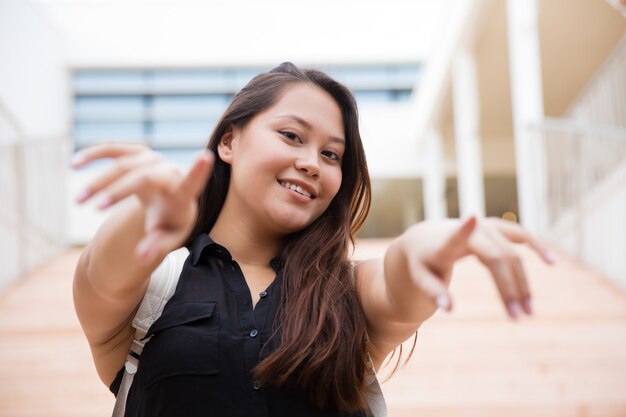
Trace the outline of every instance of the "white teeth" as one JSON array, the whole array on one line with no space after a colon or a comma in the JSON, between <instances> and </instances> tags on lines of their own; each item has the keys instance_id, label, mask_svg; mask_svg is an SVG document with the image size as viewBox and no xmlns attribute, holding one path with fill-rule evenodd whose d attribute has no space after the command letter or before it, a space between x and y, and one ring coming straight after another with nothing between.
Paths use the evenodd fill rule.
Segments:
<instances>
[{"instance_id":1,"label":"white teeth","mask_svg":"<svg viewBox=\"0 0 626 417\"><path fill-rule=\"evenodd\" d=\"M305 190L301 187L294 184L292 184L287 182L281 181L278 183L284 187L303 195L308 197L311 198L311 194Z\"/></svg>"}]
</instances>

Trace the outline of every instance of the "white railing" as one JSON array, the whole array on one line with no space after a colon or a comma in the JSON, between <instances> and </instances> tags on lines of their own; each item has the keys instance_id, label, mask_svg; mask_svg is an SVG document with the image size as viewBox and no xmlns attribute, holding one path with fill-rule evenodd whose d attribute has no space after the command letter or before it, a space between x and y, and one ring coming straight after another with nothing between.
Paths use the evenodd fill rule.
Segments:
<instances>
[{"instance_id":1,"label":"white railing","mask_svg":"<svg viewBox=\"0 0 626 417\"><path fill-rule=\"evenodd\" d=\"M554 242L589 265L600 271L626 289L626 37L625 35L566 112L565 119L548 119L539 127L540 137L545 145L547 172L547 196L549 236Z\"/></svg>"},{"instance_id":2,"label":"white railing","mask_svg":"<svg viewBox=\"0 0 626 417\"><path fill-rule=\"evenodd\" d=\"M626 128L626 34L614 49L601 67L576 99L569 107L565 115L566 118L593 124L619 126Z\"/></svg>"},{"instance_id":3,"label":"white railing","mask_svg":"<svg viewBox=\"0 0 626 417\"><path fill-rule=\"evenodd\" d=\"M66 183L65 174L68 163L68 150L69 142L67 138L26 138L16 120L0 101L0 289L31 270L60 251L65 245L64 239L65 227L65 195Z\"/></svg>"},{"instance_id":4,"label":"white railing","mask_svg":"<svg viewBox=\"0 0 626 417\"><path fill-rule=\"evenodd\" d=\"M532 128L543 141L546 165L546 200L548 229L544 232L546 238L622 286L626 289L626 129L612 126L595 126L564 119L547 119L543 124Z\"/></svg>"}]
</instances>

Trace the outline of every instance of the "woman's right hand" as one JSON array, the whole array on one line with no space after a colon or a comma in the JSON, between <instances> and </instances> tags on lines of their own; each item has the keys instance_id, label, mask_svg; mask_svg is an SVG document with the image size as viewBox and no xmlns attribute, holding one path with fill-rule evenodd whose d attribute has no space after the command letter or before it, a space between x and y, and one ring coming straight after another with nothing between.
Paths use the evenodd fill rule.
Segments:
<instances>
[{"instance_id":1,"label":"woman's right hand","mask_svg":"<svg viewBox=\"0 0 626 417\"><path fill-rule=\"evenodd\" d=\"M161 155L140 144L106 143L83 149L72 158L72 167L81 168L96 160L107 158L112 158L115 162L86 187L76 198L77 203L83 203L97 196L97 208L105 209L130 196L135 195L141 203L145 211L145 234L136 247L136 255L141 263L147 264L181 246L193 227L197 213L197 196L204 188L213 168L214 156L209 150L203 150L192 165L189 171L185 174L175 165L166 161Z\"/></svg>"}]
</instances>

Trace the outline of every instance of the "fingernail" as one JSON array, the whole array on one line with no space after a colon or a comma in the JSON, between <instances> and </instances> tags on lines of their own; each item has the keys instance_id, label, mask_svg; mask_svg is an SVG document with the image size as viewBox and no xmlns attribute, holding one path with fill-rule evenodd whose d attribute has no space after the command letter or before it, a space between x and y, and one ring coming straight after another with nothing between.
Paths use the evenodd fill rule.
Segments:
<instances>
[{"instance_id":1,"label":"fingernail","mask_svg":"<svg viewBox=\"0 0 626 417\"><path fill-rule=\"evenodd\" d=\"M514 301L507 303L506 307L509 314L513 319L517 319L519 317L520 307L518 303Z\"/></svg>"},{"instance_id":2,"label":"fingernail","mask_svg":"<svg viewBox=\"0 0 626 417\"><path fill-rule=\"evenodd\" d=\"M446 311L450 311L450 306L451 306L449 297L445 294L441 294L437 296L436 301L436 303L437 307Z\"/></svg>"},{"instance_id":3,"label":"fingernail","mask_svg":"<svg viewBox=\"0 0 626 417\"><path fill-rule=\"evenodd\" d=\"M146 256L149 246L147 242L145 241L141 241L137 247L137 254L142 258Z\"/></svg>"},{"instance_id":4,"label":"fingernail","mask_svg":"<svg viewBox=\"0 0 626 417\"><path fill-rule=\"evenodd\" d=\"M75 197L75 202L80 203L84 202L91 194L92 193L88 190L86 189L82 191Z\"/></svg>"},{"instance_id":5,"label":"fingernail","mask_svg":"<svg viewBox=\"0 0 626 417\"><path fill-rule=\"evenodd\" d=\"M532 304L530 299L529 298L525 298L527 299L522 300L522 308L526 314L531 315L533 314Z\"/></svg>"},{"instance_id":6,"label":"fingernail","mask_svg":"<svg viewBox=\"0 0 626 417\"><path fill-rule=\"evenodd\" d=\"M552 264L556 263L558 259L556 254L554 252L550 251L546 251L545 255L547 260Z\"/></svg>"},{"instance_id":7,"label":"fingernail","mask_svg":"<svg viewBox=\"0 0 626 417\"><path fill-rule=\"evenodd\" d=\"M79 165L85 161L84 155L83 155L79 153L75 153L70 160L70 162L72 166L76 166Z\"/></svg>"},{"instance_id":8,"label":"fingernail","mask_svg":"<svg viewBox=\"0 0 626 417\"><path fill-rule=\"evenodd\" d=\"M112 199L110 196L106 196L106 195L98 199L98 200L96 203L97 208L102 209L106 208L112 204Z\"/></svg>"},{"instance_id":9,"label":"fingernail","mask_svg":"<svg viewBox=\"0 0 626 417\"><path fill-rule=\"evenodd\" d=\"M147 246L139 250L139 257L141 261L147 264L148 262L149 264L150 253Z\"/></svg>"}]
</instances>

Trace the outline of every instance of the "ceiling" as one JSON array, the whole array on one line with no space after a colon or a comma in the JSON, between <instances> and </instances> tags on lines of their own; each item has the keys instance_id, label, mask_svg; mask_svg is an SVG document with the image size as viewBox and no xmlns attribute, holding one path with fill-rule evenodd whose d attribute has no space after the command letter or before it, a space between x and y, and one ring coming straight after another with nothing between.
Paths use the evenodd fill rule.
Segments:
<instances>
[{"instance_id":1,"label":"ceiling","mask_svg":"<svg viewBox=\"0 0 626 417\"><path fill-rule=\"evenodd\" d=\"M539 24L544 105L545 116L561 117L606 59L612 50L626 33L626 19L605 1L595 0L539 0ZM505 0L486 0L480 27L475 44L475 57L478 71L480 95L481 135L487 139L512 140L512 124ZM451 100L449 93L442 114L442 131L450 133L453 125Z\"/></svg>"}]
</instances>

